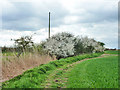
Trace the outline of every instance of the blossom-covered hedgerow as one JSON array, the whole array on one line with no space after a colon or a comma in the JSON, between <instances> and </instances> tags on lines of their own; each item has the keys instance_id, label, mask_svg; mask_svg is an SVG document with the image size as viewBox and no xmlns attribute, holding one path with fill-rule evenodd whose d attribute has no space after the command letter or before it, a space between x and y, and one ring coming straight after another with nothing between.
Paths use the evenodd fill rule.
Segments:
<instances>
[{"instance_id":1,"label":"blossom-covered hedgerow","mask_svg":"<svg viewBox=\"0 0 120 90\"><path fill-rule=\"evenodd\" d=\"M47 50L50 54L55 55L56 55L57 59L58 59L62 58L76 55L84 53L91 53L98 52L102 52L104 51L104 47L99 44L101 43L99 43L93 39L86 37L76 37L73 35L69 33L63 32L61 33L57 33L59 34L54 35L50 38L46 40L43 44L45 50Z\"/></svg>"}]
</instances>

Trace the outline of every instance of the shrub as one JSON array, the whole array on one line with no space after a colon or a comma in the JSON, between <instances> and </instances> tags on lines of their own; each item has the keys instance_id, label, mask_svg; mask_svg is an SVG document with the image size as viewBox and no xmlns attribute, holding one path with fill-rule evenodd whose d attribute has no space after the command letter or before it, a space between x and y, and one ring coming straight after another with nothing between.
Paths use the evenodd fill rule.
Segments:
<instances>
[{"instance_id":1,"label":"shrub","mask_svg":"<svg viewBox=\"0 0 120 90\"><path fill-rule=\"evenodd\" d=\"M52 36L52 37L48 39L42 44L45 50L47 50L51 55L55 55L57 59L69 57L85 53L91 53L100 52L104 51L104 47L99 44L101 43L99 43L93 39L86 37L76 37L73 35L69 33L63 32Z\"/></svg>"}]
</instances>

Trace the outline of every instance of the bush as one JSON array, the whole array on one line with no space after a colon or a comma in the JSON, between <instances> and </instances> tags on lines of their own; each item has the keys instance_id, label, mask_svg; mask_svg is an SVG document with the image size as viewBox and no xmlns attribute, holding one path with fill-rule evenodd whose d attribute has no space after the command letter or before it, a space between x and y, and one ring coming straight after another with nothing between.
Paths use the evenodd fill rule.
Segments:
<instances>
[{"instance_id":1,"label":"bush","mask_svg":"<svg viewBox=\"0 0 120 90\"><path fill-rule=\"evenodd\" d=\"M51 55L55 55L57 59L64 58L77 55L85 53L89 53L102 52L104 51L104 47L102 46L101 45L101 44L93 39L91 39L87 37L76 37L73 35L69 33L63 32L52 36L52 37L48 39L42 44L45 50L49 52Z\"/></svg>"},{"instance_id":2,"label":"bush","mask_svg":"<svg viewBox=\"0 0 120 90\"><path fill-rule=\"evenodd\" d=\"M57 33L59 34L52 36L49 40L48 38L46 42L44 42L44 46L45 50L47 50L50 54L55 55L56 55L57 59L64 58L64 57L73 56L74 54L74 41L75 39L73 35L68 33Z\"/></svg>"}]
</instances>

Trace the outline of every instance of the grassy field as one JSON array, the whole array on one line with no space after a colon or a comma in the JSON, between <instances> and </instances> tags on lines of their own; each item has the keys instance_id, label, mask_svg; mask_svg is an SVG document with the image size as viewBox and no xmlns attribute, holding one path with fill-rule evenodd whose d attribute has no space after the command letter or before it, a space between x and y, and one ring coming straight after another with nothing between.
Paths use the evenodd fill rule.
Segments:
<instances>
[{"instance_id":1,"label":"grassy field","mask_svg":"<svg viewBox=\"0 0 120 90\"><path fill-rule=\"evenodd\" d=\"M68 89L69 88L118 88L118 56L110 56L108 57L93 59L87 61L81 62L82 63L76 65L71 71L72 72L68 73L68 78L69 76L67 84Z\"/></svg>"},{"instance_id":2,"label":"grassy field","mask_svg":"<svg viewBox=\"0 0 120 90\"><path fill-rule=\"evenodd\" d=\"M2 84L3 88L58 88L62 87L67 88L118 88L118 56L115 56L118 54L113 54L114 53L112 52L108 52L111 53L111 55L101 56L100 58L94 58L95 57L97 57L101 55L103 53L88 54L76 56L58 60L52 61L47 64L44 64L32 69L25 71L23 74L16 77L10 80L5 82ZM89 59L93 57L94 59ZM85 58L85 61L81 61L84 60ZM88 59L88 60L86 59L87 57Z\"/></svg>"},{"instance_id":3,"label":"grassy field","mask_svg":"<svg viewBox=\"0 0 120 90\"><path fill-rule=\"evenodd\" d=\"M104 54L118 54L118 49L117 51L115 50L108 50L104 52L106 53Z\"/></svg>"},{"instance_id":4,"label":"grassy field","mask_svg":"<svg viewBox=\"0 0 120 90\"><path fill-rule=\"evenodd\" d=\"M90 59L85 61L77 64L71 65L69 67L65 66L61 68L54 71L53 74L49 75L48 79L43 83L43 87L46 88L55 88L59 87L66 88L118 88L118 56L107 56L102 58Z\"/></svg>"}]
</instances>

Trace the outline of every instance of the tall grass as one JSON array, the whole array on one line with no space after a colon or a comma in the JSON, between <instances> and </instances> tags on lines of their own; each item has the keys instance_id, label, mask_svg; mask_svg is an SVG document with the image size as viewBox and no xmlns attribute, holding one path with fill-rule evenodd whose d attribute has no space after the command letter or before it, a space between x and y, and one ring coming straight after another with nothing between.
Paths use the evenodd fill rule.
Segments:
<instances>
[{"instance_id":1,"label":"tall grass","mask_svg":"<svg viewBox=\"0 0 120 90\"><path fill-rule=\"evenodd\" d=\"M44 54L34 53L25 53L19 57L18 57L14 54L10 54L9 56L7 52L7 54L4 53L3 55L3 59L1 60L2 62L0 64L3 64L1 65L2 67L2 71L1 69L2 73L2 77L0 81L1 82L8 80L16 76L21 74L25 71L32 68L41 65L39 64L44 64L50 62L48 61L56 60L55 56L52 57L47 54L42 55Z\"/></svg>"}]
</instances>

